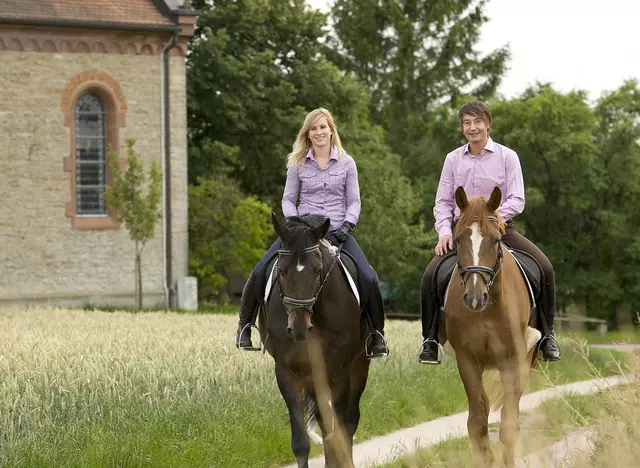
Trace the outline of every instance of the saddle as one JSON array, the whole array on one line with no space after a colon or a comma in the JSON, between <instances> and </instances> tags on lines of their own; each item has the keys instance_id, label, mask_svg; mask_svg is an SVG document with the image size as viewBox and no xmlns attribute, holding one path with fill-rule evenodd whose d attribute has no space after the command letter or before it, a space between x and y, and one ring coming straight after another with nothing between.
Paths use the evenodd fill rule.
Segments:
<instances>
[{"instance_id":1,"label":"saddle","mask_svg":"<svg viewBox=\"0 0 640 468\"><path fill-rule=\"evenodd\" d=\"M340 250L340 263L344 274L350 284L351 288L359 303L364 303L360 299L364 293L363 288L363 282L360 277L360 272L356 262L348 252ZM257 293L260 298L261 302L266 303L272 289L275 278L275 269L277 265L277 252L268 261L265 267L257 279Z\"/></svg>"},{"instance_id":2,"label":"saddle","mask_svg":"<svg viewBox=\"0 0 640 468\"><path fill-rule=\"evenodd\" d=\"M541 300L541 287L544 283L544 274L542 268L535 258L523 251L509 248L506 244L503 244L514 256L530 292L530 295L532 308L538 308ZM444 300L453 271L457 263L457 254L453 251L444 256L444 257L436 267L432 282L433 299L440 310L444 307Z\"/></svg>"}]
</instances>

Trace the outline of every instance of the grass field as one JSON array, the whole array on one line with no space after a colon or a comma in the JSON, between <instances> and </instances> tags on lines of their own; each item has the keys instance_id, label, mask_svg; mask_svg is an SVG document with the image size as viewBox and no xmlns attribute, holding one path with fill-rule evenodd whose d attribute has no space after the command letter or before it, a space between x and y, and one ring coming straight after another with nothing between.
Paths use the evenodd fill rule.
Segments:
<instances>
[{"instance_id":1,"label":"grass field","mask_svg":"<svg viewBox=\"0 0 640 468\"><path fill-rule=\"evenodd\" d=\"M0 310L0 465L15 467L102 467L106 466L201 467L270 467L292 462L287 412L275 383L272 358L261 353L241 353L234 348L236 320L235 315L107 312L33 308ZM419 323L391 322L386 326L392 353L387 359L373 362L369 382L363 398L361 424L356 436L359 441L409 425L466 409L466 399L453 360L436 367L418 365L417 356L420 340ZM592 350L585 361L575 343L563 340L563 361L540 367L528 390L591 377L594 368L606 376L617 371L610 351Z\"/></svg>"}]
</instances>

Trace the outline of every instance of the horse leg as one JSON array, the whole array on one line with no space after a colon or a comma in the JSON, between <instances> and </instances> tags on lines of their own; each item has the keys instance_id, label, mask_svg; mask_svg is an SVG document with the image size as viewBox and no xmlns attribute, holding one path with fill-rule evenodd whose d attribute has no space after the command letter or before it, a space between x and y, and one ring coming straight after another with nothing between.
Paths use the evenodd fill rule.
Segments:
<instances>
[{"instance_id":1,"label":"horse leg","mask_svg":"<svg viewBox=\"0 0 640 468\"><path fill-rule=\"evenodd\" d=\"M519 402L524 390L528 368L523 369L523 365L514 358L512 361L500 366L500 373L504 391L504 403L501 412L501 419L499 436L503 447L503 463L507 468L511 468L515 467L516 446L518 442L520 433L519 414Z\"/></svg>"},{"instance_id":2,"label":"horse leg","mask_svg":"<svg viewBox=\"0 0 640 468\"><path fill-rule=\"evenodd\" d=\"M275 372L277 381L280 391L287 406L289 413L291 432L291 447L296 459L299 468L308 468L308 459L310 451L310 442L306 430L302 404L302 387L287 371L282 365L276 363Z\"/></svg>"},{"instance_id":3,"label":"horse leg","mask_svg":"<svg viewBox=\"0 0 640 468\"><path fill-rule=\"evenodd\" d=\"M328 411L319 411L322 415L330 417L321 417L321 428L323 432L325 459L325 468L353 468L352 447L345 422L347 417L350 391L349 378L348 376L337 383L336 388L333 389Z\"/></svg>"},{"instance_id":4,"label":"horse leg","mask_svg":"<svg viewBox=\"0 0 640 468\"><path fill-rule=\"evenodd\" d=\"M347 411L345 422L345 427L349 442L352 446L355 433L359 424L360 414L359 402L365 389L368 378L369 367L370 361L362 357L356 360L353 365L351 371L351 375L349 401Z\"/></svg>"},{"instance_id":5,"label":"horse leg","mask_svg":"<svg viewBox=\"0 0 640 468\"><path fill-rule=\"evenodd\" d=\"M488 417L490 410L490 403L483 386L482 377L484 366L480 363L476 361L474 357L465 355L461 355L457 357L458 368L467 395L469 406L469 413L467 427L472 444L475 466L478 468L487 468L493 466L495 458L488 433Z\"/></svg>"}]
</instances>

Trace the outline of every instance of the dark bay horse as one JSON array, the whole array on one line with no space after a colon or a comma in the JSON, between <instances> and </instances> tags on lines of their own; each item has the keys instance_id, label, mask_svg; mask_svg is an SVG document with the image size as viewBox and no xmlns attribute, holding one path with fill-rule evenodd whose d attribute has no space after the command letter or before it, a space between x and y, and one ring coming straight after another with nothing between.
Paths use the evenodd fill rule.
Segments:
<instances>
[{"instance_id":1,"label":"dark bay horse","mask_svg":"<svg viewBox=\"0 0 640 468\"><path fill-rule=\"evenodd\" d=\"M259 315L259 326L262 342L275 362L275 373L279 388L288 408L291 428L291 446L299 467L308 467L310 444L307 427L310 418L316 420L322 432L326 467L353 467L352 450L353 436L358 426L360 415L359 403L368 378L369 362L364 353L366 334L361 318L359 305L338 262L334 248L324 239L330 225L329 219L311 215L288 218L284 226L272 215L273 225L283 244L278 253L277 274L268 302Z\"/></svg>"},{"instance_id":2,"label":"dark bay horse","mask_svg":"<svg viewBox=\"0 0 640 468\"><path fill-rule=\"evenodd\" d=\"M462 213L453 233L457 243L458 263L451 278L445 301L446 337L454 351L459 371L469 402L468 432L472 443L475 466L480 467L492 467L495 459L488 433L488 418L491 402L494 410L502 407L499 437L503 447L503 464L508 467L515 467L515 449L519 436L519 402L536 361L536 344L541 334L528 326L532 307L528 289L514 257L500 241L505 227L497 212L502 196L500 189L495 187L489 199L478 197L468 200L463 188L459 186L455 193L455 200ZM486 369L499 374L498 388L485 388L482 376ZM486 389L496 392L494 401L490 402Z\"/></svg>"}]
</instances>

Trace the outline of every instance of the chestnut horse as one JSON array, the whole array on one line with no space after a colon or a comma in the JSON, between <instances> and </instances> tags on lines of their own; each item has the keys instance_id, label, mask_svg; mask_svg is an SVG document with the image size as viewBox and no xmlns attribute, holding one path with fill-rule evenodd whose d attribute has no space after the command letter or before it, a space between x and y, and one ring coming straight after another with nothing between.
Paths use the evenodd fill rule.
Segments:
<instances>
[{"instance_id":1,"label":"chestnut horse","mask_svg":"<svg viewBox=\"0 0 640 468\"><path fill-rule=\"evenodd\" d=\"M469 403L468 429L476 467L492 467L495 459L488 432L488 417L490 410L502 407L499 437L503 447L503 464L508 467L515 467L515 447L519 437L519 402L536 361L536 344L541 334L529 326L532 305L527 285L513 256L500 240L504 230L504 224L497 212L502 196L500 189L495 187L489 199L478 197L468 200L464 188L458 187L455 193L455 201L461 212L454 231L458 261L451 278L445 300L446 338L454 351L459 371ZM485 370L493 372L502 383L495 388L484 388L483 377ZM486 391L496 392L496 399L491 403Z\"/></svg>"}]
</instances>

